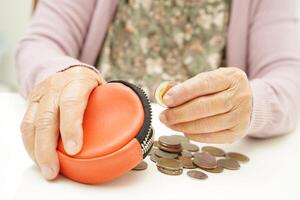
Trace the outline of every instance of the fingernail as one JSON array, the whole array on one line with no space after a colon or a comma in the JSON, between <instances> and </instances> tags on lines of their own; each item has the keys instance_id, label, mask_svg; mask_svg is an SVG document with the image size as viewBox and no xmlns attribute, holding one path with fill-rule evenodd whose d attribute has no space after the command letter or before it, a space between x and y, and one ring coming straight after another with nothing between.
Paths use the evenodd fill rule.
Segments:
<instances>
[{"instance_id":1,"label":"fingernail","mask_svg":"<svg viewBox=\"0 0 300 200\"><path fill-rule=\"evenodd\" d=\"M159 117L160 121L165 124L167 123L167 119L164 113L161 113Z\"/></svg>"},{"instance_id":2,"label":"fingernail","mask_svg":"<svg viewBox=\"0 0 300 200\"><path fill-rule=\"evenodd\" d=\"M73 140L68 140L66 143L66 149L69 154L73 154L72 155L77 153L77 142Z\"/></svg>"},{"instance_id":3,"label":"fingernail","mask_svg":"<svg viewBox=\"0 0 300 200\"><path fill-rule=\"evenodd\" d=\"M179 86L180 85L176 85L173 87L168 91L167 92L163 97L163 102L167 105L172 105L174 102L174 94L176 94L178 90Z\"/></svg>"},{"instance_id":4,"label":"fingernail","mask_svg":"<svg viewBox=\"0 0 300 200\"><path fill-rule=\"evenodd\" d=\"M169 93L165 94L163 97L163 101L165 105L166 103L167 107L168 105L172 105L174 101L173 100L173 99Z\"/></svg>"},{"instance_id":5,"label":"fingernail","mask_svg":"<svg viewBox=\"0 0 300 200\"><path fill-rule=\"evenodd\" d=\"M43 176L47 179L51 179L55 177L52 176L54 176L54 172L50 167L46 166L41 166L41 172Z\"/></svg>"}]
</instances>

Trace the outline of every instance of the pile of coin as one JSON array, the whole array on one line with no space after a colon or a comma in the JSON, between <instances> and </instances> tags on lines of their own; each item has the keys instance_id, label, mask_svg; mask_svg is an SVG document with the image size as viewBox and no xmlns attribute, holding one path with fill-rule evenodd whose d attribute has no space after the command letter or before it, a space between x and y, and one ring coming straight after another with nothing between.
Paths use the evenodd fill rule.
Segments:
<instances>
[{"instance_id":1,"label":"pile of coin","mask_svg":"<svg viewBox=\"0 0 300 200\"><path fill-rule=\"evenodd\" d=\"M157 168L159 172L169 175L179 175L183 173L183 169L190 169L187 173L188 176L193 178L200 179L207 179L208 177L203 171L205 171L211 173L220 173L224 171L224 169L232 170L236 170L240 169L240 163L245 163L249 161L248 157L242 154L235 152L226 152L219 148L211 146L203 146L200 151L199 147L189 141L189 139L181 135L172 135L170 136L163 136L159 137L158 141L154 141L154 145L151 150L149 154L150 160L156 163ZM162 82L158 87L155 92L155 98L157 103L163 106L165 106L163 102L163 97L170 89L177 84L173 82ZM141 168L137 166L138 170ZM199 169L203 170L202 172Z\"/></svg>"},{"instance_id":2,"label":"pile of coin","mask_svg":"<svg viewBox=\"0 0 300 200\"><path fill-rule=\"evenodd\" d=\"M158 141L155 141L153 146L148 156L150 156L150 160L156 164L158 171L164 174L171 175L180 175L183 173L184 169L188 169L187 174L190 177L198 179L207 179L208 175L203 172L216 173L220 173L224 171L224 169L232 170L236 170L240 169L240 163L245 163L249 161L248 157L240 153L234 152L226 152L219 148L211 146L204 146L200 149L197 145L190 142L188 138L180 135L172 135L170 136L163 136L159 137ZM137 166L138 170L142 167Z\"/></svg>"}]
</instances>

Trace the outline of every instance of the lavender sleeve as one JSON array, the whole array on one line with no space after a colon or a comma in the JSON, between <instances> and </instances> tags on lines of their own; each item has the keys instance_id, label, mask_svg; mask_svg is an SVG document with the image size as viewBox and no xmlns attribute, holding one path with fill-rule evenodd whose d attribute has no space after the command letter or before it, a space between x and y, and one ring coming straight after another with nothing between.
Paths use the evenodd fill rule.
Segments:
<instances>
[{"instance_id":1,"label":"lavender sleeve","mask_svg":"<svg viewBox=\"0 0 300 200\"><path fill-rule=\"evenodd\" d=\"M80 65L84 64L77 59L82 48L94 10L96 2L96 0L78 0L74 1L62 0L53 0L49 1L45 0L40 0L37 8L32 18L29 29L19 43L16 54L16 61L18 80L20 84L20 92L25 98L29 94L33 87L50 75L55 73L71 65Z\"/></svg>"},{"instance_id":2,"label":"lavender sleeve","mask_svg":"<svg viewBox=\"0 0 300 200\"><path fill-rule=\"evenodd\" d=\"M298 115L300 111L300 60L297 39L297 19L295 15L295 0L289 0L284 1L280 0L263 0L253 6L251 16L249 37L248 74L251 84L253 95L253 110L250 128L248 135L261 138L279 135L287 133L293 130L296 126L298 122Z\"/></svg>"},{"instance_id":3,"label":"lavender sleeve","mask_svg":"<svg viewBox=\"0 0 300 200\"><path fill-rule=\"evenodd\" d=\"M255 137L269 137L287 133L294 129L298 122L298 116L300 112L300 60L297 42L297 19L295 15L295 0L260 0L244 1L232 0L233 4L238 5L233 11L237 17L231 38L239 37L237 30L245 26L249 26L246 33L247 37L237 47L234 39L229 41L229 54L232 60L246 60L247 71L253 95L253 110L248 135ZM99 35L104 26L104 19L109 18L106 14L105 10L110 1L99 0L102 4L102 10L95 10L97 0L40 0L36 11L30 24L28 31L19 44L16 61L21 93L26 97L35 85L50 75L55 73L72 65L82 65L83 63L78 59L81 53L88 55L94 53L83 49L90 50L96 41L100 42ZM94 14L98 12L103 12L99 17L100 21L90 27ZM247 49L246 58L238 56L238 49ZM250 15L241 15L239 10L248 10ZM88 31L94 27L94 32L87 37ZM89 48L82 48L85 44ZM88 46L86 43L93 44Z\"/></svg>"}]
</instances>

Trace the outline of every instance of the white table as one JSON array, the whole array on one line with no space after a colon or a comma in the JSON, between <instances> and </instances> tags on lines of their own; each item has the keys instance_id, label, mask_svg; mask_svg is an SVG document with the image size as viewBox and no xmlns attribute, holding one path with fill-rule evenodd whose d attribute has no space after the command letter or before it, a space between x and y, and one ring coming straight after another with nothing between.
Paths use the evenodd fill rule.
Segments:
<instances>
[{"instance_id":1,"label":"white table","mask_svg":"<svg viewBox=\"0 0 300 200\"><path fill-rule=\"evenodd\" d=\"M1 158L0 171L0 195L0 200L13 199L31 200L36 199L50 200L57 199L70 200L85 199L89 200L110 199L184 199L188 196L192 199L252 199L277 199L300 200L300 129L286 136L265 140L258 140L247 138L231 145L218 145L226 150L232 150L241 152L246 154L252 159L248 164L242 165L241 170L237 171L226 171L221 174L209 174L209 178L205 181L201 181L189 178L185 173L180 176L170 176L164 175L158 172L155 165L147 158L149 166L147 171L131 171L122 177L118 179L108 183L96 186L85 185L73 182L61 176L60 175L56 181L52 182L45 181L26 154L22 144L19 129L19 125L26 106L25 102L19 95L11 93L0 93L0 154ZM156 131L156 136L161 135L171 134L172 132L162 125L158 119L158 114L161 109L158 105L154 105L154 127Z\"/></svg>"}]
</instances>

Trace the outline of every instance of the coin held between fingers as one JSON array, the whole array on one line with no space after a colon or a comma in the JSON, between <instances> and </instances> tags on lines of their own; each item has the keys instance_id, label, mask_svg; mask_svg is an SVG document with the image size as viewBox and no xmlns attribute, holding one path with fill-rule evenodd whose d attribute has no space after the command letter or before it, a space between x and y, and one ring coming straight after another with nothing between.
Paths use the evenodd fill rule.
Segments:
<instances>
[{"instance_id":1,"label":"coin held between fingers","mask_svg":"<svg viewBox=\"0 0 300 200\"><path fill-rule=\"evenodd\" d=\"M166 107L166 104L171 104L173 100L172 99L168 93L168 92L172 87L176 85L176 83L172 82L164 82L160 84L155 91L155 99L158 104L162 106Z\"/></svg>"}]
</instances>

